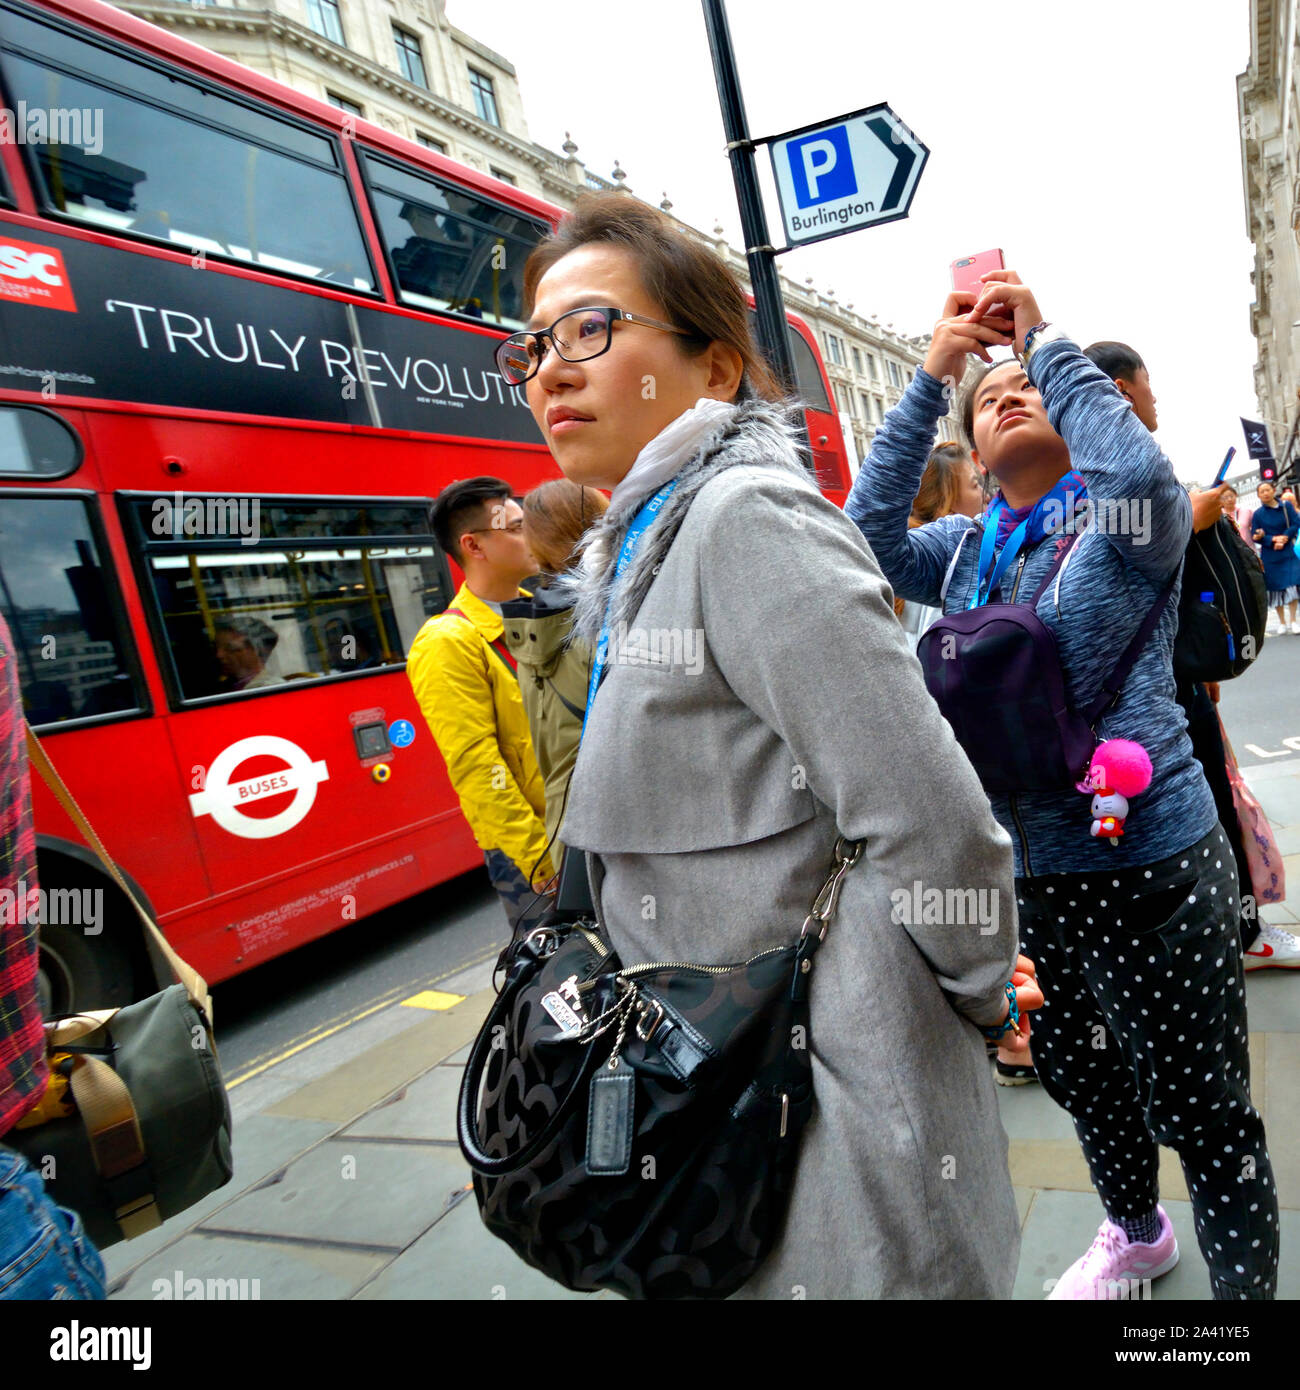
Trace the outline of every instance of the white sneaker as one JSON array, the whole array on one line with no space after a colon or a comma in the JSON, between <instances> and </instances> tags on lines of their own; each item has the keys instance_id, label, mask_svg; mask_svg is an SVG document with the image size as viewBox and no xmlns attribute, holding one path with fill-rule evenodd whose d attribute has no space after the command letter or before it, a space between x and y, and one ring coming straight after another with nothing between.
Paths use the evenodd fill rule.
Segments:
<instances>
[{"instance_id":1,"label":"white sneaker","mask_svg":"<svg viewBox=\"0 0 1300 1390\"><path fill-rule=\"evenodd\" d=\"M1268 923L1262 923L1258 937L1251 948L1244 953L1244 970L1249 971L1268 968L1300 969L1300 938L1289 931Z\"/></svg>"},{"instance_id":2,"label":"white sneaker","mask_svg":"<svg viewBox=\"0 0 1300 1390\"><path fill-rule=\"evenodd\" d=\"M1293 621L1290 627L1290 632L1296 635L1300 635L1300 621Z\"/></svg>"}]
</instances>

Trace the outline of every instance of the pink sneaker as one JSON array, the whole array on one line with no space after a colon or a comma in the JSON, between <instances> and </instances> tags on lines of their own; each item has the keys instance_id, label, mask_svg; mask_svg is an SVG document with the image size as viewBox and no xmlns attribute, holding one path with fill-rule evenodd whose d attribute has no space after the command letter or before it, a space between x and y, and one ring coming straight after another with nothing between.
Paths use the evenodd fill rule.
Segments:
<instances>
[{"instance_id":1,"label":"pink sneaker","mask_svg":"<svg viewBox=\"0 0 1300 1390\"><path fill-rule=\"evenodd\" d=\"M1150 1244L1129 1241L1119 1226L1106 1219L1090 1249L1065 1272L1048 1295L1048 1300L1095 1300L1149 1298L1149 1281L1172 1270L1179 1261L1179 1251L1172 1224L1163 1208L1157 1206L1162 1229L1158 1239Z\"/></svg>"}]
</instances>

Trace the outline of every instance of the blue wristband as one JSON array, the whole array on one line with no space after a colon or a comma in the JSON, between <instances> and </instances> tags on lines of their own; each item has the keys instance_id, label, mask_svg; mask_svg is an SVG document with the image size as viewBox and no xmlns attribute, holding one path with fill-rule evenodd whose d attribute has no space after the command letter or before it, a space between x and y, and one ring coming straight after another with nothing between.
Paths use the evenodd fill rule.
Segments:
<instances>
[{"instance_id":1,"label":"blue wristband","mask_svg":"<svg viewBox=\"0 0 1300 1390\"><path fill-rule=\"evenodd\" d=\"M1009 1032L1018 1031L1019 1013L1014 984L1009 980L1005 985L1005 989L1009 1004L1009 1016L1002 1024L989 1027L980 1027L981 1033L990 1040L998 1041L1005 1037Z\"/></svg>"}]
</instances>

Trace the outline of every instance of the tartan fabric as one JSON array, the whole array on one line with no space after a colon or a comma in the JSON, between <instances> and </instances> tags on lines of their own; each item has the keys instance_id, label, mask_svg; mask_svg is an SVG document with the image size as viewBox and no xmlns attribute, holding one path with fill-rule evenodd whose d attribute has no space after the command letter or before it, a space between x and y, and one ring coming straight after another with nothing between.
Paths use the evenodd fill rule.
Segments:
<instances>
[{"instance_id":1,"label":"tartan fabric","mask_svg":"<svg viewBox=\"0 0 1300 1390\"><path fill-rule=\"evenodd\" d=\"M48 1081L41 1013L37 996L38 934L36 903L36 856L23 719L14 649L5 618L0 614L0 1136L38 1103ZM20 892L25 893L27 901L19 905Z\"/></svg>"}]
</instances>

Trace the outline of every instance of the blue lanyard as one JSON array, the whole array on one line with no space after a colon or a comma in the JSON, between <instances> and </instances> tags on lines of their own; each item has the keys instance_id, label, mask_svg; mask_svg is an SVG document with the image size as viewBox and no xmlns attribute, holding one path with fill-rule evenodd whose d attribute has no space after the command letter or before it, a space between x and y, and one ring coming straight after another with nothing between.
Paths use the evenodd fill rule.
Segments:
<instances>
[{"instance_id":1,"label":"blue lanyard","mask_svg":"<svg viewBox=\"0 0 1300 1390\"><path fill-rule=\"evenodd\" d=\"M1021 549L1037 508L1014 529L1004 545L985 587L984 577L992 562L1000 512L1005 508L1005 501L1000 497L991 505L985 519L985 527L980 550L976 586L966 607L972 609L986 602L1005 572Z\"/></svg>"},{"instance_id":2,"label":"blue lanyard","mask_svg":"<svg viewBox=\"0 0 1300 1390\"><path fill-rule=\"evenodd\" d=\"M623 574L632 560L644 533L655 521L659 512L678 484L678 478L673 478L645 502L633 520L625 536L615 568L614 579L615 583ZM582 731L583 735L596 693L605 673L607 663L609 635L607 613L598 640L590 677Z\"/></svg>"}]
</instances>

